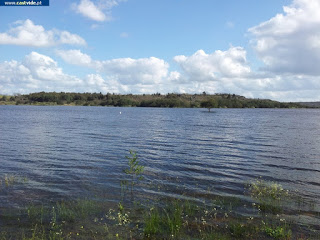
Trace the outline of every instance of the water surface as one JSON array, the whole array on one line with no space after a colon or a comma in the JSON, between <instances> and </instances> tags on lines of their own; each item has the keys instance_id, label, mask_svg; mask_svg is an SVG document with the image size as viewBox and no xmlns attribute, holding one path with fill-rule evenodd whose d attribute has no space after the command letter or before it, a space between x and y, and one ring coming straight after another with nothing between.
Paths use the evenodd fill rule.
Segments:
<instances>
[{"instance_id":1,"label":"water surface","mask_svg":"<svg viewBox=\"0 0 320 240\"><path fill-rule=\"evenodd\" d=\"M119 200L120 184L127 161L125 157L130 149L136 150L145 169L146 182L163 186L155 191L145 186L138 190L143 194L152 194L157 198L168 196L203 198L208 199L211 195L234 196L246 199L243 193L245 184L259 177L268 180L278 182L291 191L295 191L314 205L314 213L319 212L320 186L320 110L309 109L217 109L210 113L202 109L121 108L52 106L0 106L0 175L11 174L27 177L29 183L22 187L0 194L0 207L17 207L28 201L40 201L84 197L103 192L106 199Z\"/></svg>"}]
</instances>

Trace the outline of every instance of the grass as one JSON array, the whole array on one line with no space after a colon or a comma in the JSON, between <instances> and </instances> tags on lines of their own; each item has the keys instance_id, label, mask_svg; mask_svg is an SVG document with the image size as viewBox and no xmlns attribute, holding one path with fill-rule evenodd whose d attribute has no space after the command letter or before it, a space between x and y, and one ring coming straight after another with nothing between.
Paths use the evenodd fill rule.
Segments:
<instances>
[{"instance_id":1,"label":"grass","mask_svg":"<svg viewBox=\"0 0 320 240\"><path fill-rule=\"evenodd\" d=\"M262 232L263 230L266 234L274 239L291 239L292 235L292 231L291 230L286 228L287 227L279 226L269 226L265 225L267 226L262 227Z\"/></svg>"},{"instance_id":2,"label":"grass","mask_svg":"<svg viewBox=\"0 0 320 240\"><path fill-rule=\"evenodd\" d=\"M58 202L50 206L36 205L31 205L15 215L12 213L11 224L1 227L0 239L114 239L296 239L294 234L295 224L289 224L285 221L281 221L274 216L262 219L257 217L253 220L249 218L242 217L232 212L226 211L222 208L218 209L213 209L208 206L185 200L175 199L160 201L162 204L146 206L142 209L127 208L121 203L117 205L110 206L110 204L98 202L93 200L84 199L82 200ZM311 234L302 239L317 239ZM19 220L13 217L19 215Z\"/></svg>"},{"instance_id":3,"label":"grass","mask_svg":"<svg viewBox=\"0 0 320 240\"><path fill-rule=\"evenodd\" d=\"M158 210L158 209L151 208L149 212L146 215L145 220L144 218L145 225L144 230L144 234L147 238L151 238L151 236L155 236L161 232L161 230L160 228L162 223L162 219Z\"/></svg>"}]
</instances>

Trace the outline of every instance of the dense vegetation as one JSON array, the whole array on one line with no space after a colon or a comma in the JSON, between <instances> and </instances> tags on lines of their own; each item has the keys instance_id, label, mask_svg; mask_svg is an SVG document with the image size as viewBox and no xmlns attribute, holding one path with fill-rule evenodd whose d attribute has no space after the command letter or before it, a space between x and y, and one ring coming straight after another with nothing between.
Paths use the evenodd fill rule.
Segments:
<instances>
[{"instance_id":1,"label":"dense vegetation","mask_svg":"<svg viewBox=\"0 0 320 240\"><path fill-rule=\"evenodd\" d=\"M40 92L23 95L7 96L0 96L0 104L33 105L68 105L91 106L116 106L147 107L185 108L197 108L201 107L208 108L296 108L307 107L296 103L286 103L263 99L251 99L241 96L233 94L217 94L211 95L204 92L201 94L184 94L170 93L163 95L159 93L153 94L134 95L132 94L114 94L109 93L105 94L99 93L67 93L63 92L59 93L55 92Z\"/></svg>"}]
</instances>

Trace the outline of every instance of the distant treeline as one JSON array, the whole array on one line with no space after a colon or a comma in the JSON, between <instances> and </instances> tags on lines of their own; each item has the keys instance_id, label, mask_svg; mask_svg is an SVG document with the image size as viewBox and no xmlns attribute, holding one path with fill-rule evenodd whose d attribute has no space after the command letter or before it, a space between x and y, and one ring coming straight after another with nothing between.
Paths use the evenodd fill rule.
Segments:
<instances>
[{"instance_id":1,"label":"distant treeline","mask_svg":"<svg viewBox=\"0 0 320 240\"><path fill-rule=\"evenodd\" d=\"M251 99L241 96L233 94L217 94L211 95L204 92L201 94L180 94L176 93L160 94L161 93L136 95L132 94L115 94L109 93L105 94L99 93L90 93L42 92L29 94L10 96L0 96L0 104L33 105L69 105L92 106L112 106L151 107L178 108L198 108L202 107L209 108L296 108L307 107L297 103L286 103L263 99Z\"/></svg>"},{"instance_id":2,"label":"distant treeline","mask_svg":"<svg viewBox=\"0 0 320 240\"><path fill-rule=\"evenodd\" d=\"M316 102L298 102L298 104L305 106L309 108L320 108L320 102L318 101Z\"/></svg>"}]
</instances>

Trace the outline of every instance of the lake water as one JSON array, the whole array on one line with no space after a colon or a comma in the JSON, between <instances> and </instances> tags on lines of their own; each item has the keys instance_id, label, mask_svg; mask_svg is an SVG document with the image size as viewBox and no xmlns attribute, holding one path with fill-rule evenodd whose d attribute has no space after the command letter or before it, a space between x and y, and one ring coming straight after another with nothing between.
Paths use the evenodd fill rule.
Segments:
<instances>
[{"instance_id":1,"label":"lake water","mask_svg":"<svg viewBox=\"0 0 320 240\"><path fill-rule=\"evenodd\" d=\"M57 199L86 197L97 193L103 188L104 197L115 201L119 200L120 182L124 175L122 171L128 165L125 157L130 149L136 150L141 162L145 167L145 182L158 186L157 190L141 186L139 190L141 194L152 195L156 198L170 196L177 197L181 196L208 199L210 195L231 196L247 199L243 193L245 184L260 177L266 180L278 182L286 188L313 203L313 222L319 210L320 198L320 109L216 109L210 113L203 109L121 108L52 106L0 106L0 175L12 174L28 178L28 183L22 187L0 193L0 207L18 207L26 202L53 201Z\"/></svg>"}]
</instances>

